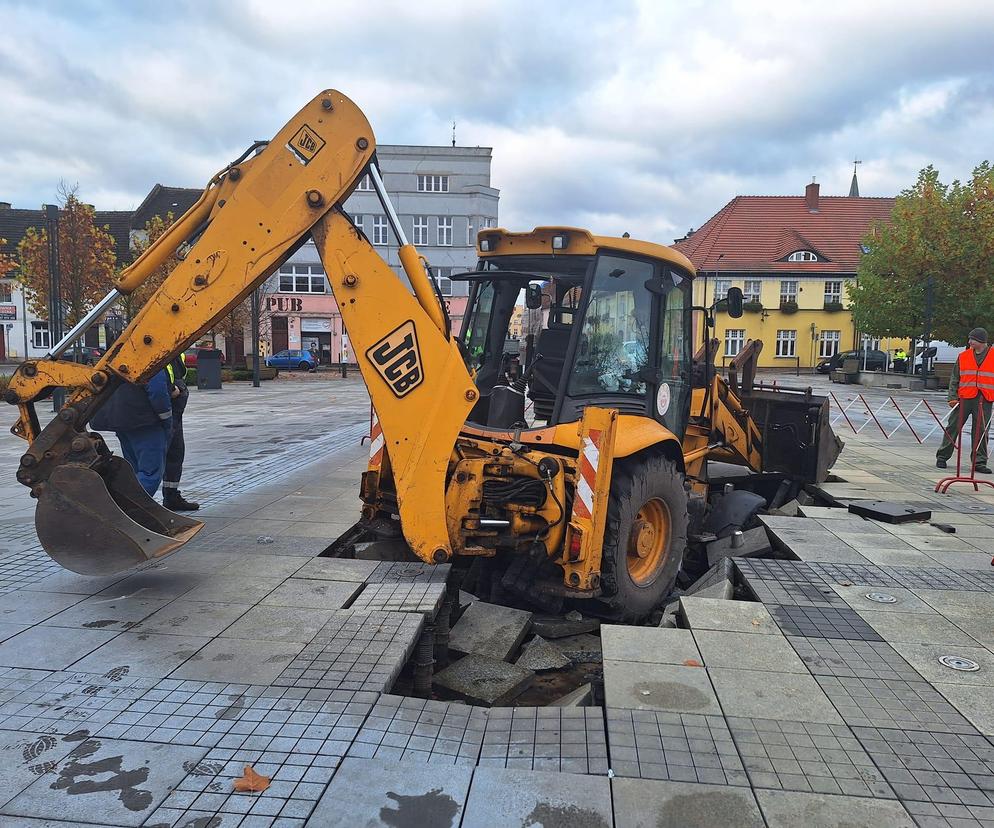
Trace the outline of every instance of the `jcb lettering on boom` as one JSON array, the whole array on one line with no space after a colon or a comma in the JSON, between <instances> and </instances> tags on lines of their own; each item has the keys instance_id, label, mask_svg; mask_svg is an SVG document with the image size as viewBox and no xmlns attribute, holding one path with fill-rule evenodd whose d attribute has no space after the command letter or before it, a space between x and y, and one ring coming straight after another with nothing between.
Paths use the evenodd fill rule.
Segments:
<instances>
[{"instance_id":1,"label":"jcb lettering on boom","mask_svg":"<svg viewBox=\"0 0 994 828\"><path fill-rule=\"evenodd\" d=\"M305 124L301 126L288 144L288 148L294 153L303 164L308 164L325 145L325 141Z\"/></svg>"},{"instance_id":2,"label":"jcb lettering on boom","mask_svg":"<svg viewBox=\"0 0 994 828\"><path fill-rule=\"evenodd\" d=\"M423 380L420 353L414 321L408 320L370 348L367 352L367 357L397 397L402 398L415 389Z\"/></svg>"}]
</instances>

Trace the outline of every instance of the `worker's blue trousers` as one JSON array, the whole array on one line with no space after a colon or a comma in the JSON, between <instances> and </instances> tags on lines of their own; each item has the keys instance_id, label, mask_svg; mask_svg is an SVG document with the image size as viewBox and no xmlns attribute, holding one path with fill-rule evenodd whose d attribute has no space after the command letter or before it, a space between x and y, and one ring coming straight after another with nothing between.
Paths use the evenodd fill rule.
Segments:
<instances>
[{"instance_id":1,"label":"worker's blue trousers","mask_svg":"<svg viewBox=\"0 0 994 828\"><path fill-rule=\"evenodd\" d=\"M156 424L129 430L115 432L121 444L124 457L134 470L140 484L150 496L154 496L158 489L164 473L165 459L170 434L168 429Z\"/></svg>"}]
</instances>

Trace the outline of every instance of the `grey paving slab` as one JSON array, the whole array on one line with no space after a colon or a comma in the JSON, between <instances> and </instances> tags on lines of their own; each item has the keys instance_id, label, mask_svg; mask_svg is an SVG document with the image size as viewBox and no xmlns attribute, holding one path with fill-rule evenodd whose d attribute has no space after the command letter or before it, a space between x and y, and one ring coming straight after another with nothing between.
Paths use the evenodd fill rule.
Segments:
<instances>
[{"instance_id":1,"label":"grey paving slab","mask_svg":"<svg viewBox=\"0 0 994 828\"><path fill-rule=\"evenodd\" d=\"M478 761L478 765L514 768L526 770L549 771L605 775L609 768L603 711L596 707L578 707L572 708L554 707L542 708L516 707L512 708L492 708L486 712L486 727Z\"/></svg>"},{"instance_id":2,"label":"grey paving slab","mask_svg":"<svg viewBox=\"0 0 994 828\"><path fill-rule=\"evenodd\" d=\"M219 635L247 612L252 606L248 604L189 601L183 597L168 604L142 621L133 628L134 632L176 635L212 636Z\"/></svg>"},{"instance_id":3,"label":"grey paving slab","mask_svg":"<svg viewBox=\"0 0 994 828\"><path fill-rule=\"evenodd\" d=\"M708 670L723 711L726 715L752 718L785 719L795 721L842 724L842 720L831 703L812 676L795 673L778 673L765 671L721 668L714 668Z\"/></svg>"},{"instance_id":4,"label":"grey paving slab","mask_svg":"<svg viewBox=\"0 0 994 828\"><path fill-rule=\"evenodd\" d=\"M958 645L975 646L977 641L957 626L935 611L902 613L898 612L880 612L860 610L860 615L881 637L890 642Z\"/></svg>"},{"instance_id":5,"label":"grey paving slab","mask_svg":"<svg viewBox=\"0 0 994 828\"><path fill-rule=\"evenodd\" d=\"M25 591L20 590L0 596L0 621L7 623L34 624L59 613L82 600L84 595L53 592Z\"/></svg>"},{"instance_id":6,"label":"grey paving slab","mask_svg":"<svg viewBox=\"0 0 994 828\"><path fill-rule=\"evenodd\" d=\"M849 606L858 611L913 613L933 614L936 610L916 596L911 590L895 587L884 589L868 587L856 584L850 585L832 584L832 588Z\"/></svg>"},{"instance_id":7,"label":"grey paving slab","mask_svg":"<svg viewBox=\"0 0 994 828\"><path fill-rule=\"evenodd\" d=\"M752 787L895 799L896 795L851 731L848 726L729 717L728 725Z\"/></svg>"},{"instance_id":8,"label":"grey paving slab","mask_svg":"<svg viewBox=\"0 0 994 828\"><path fill-rule=\"evenodd\" d=\"M560 650L576 664L587 662L596 662L602 660L602 641L600 637L595 635L585 633L555 639L555 646Z\"/></svg>"},{"instance_id":9,"label":"grey paving slab","mask_svg":"<svg viewBox=\"0 0 994 828\"><path fill-rule=\"evenodd\" d=\"M780 634L780 630L768 611L762 604L751 602L691 597L680 599L680 611L692 630L704 629L766 634Z\"/></svg>"},{"instance_id":10,"label":"grey paving slab","mask_svg":"<svg viewBox=\"0 0 994 828\"><path fill-rule=\"evenodd\" d=\"M379 561L375 570L366 579L366 583L399 582L422 582L443 583L447 582L451 569L451 564L434 565L421 562L403 562Z\"/></svg>"},{"instance_id":11,"label":"grey paving slab","mask_svg":"<svg viewBox=\"0 0 994 828\"><path fill-rule=\"evenodd\" d=\"M856 641L879 641L883 639L854 610L847 608L781 605L770 607L770 613L786 636L816 637Z\"/></svg>"},{"instance_id":12,"label":"grey paving slab","mask_svg":"<svg viewBox=\"0 0 994 828\"><path fill-rule=\"evenodd\" d=\"M913 828L916 824L901 803L878 799L870 800L865 798L772 790L757 790L756 797L769 828L852 828L856 826L872 826L876 828Z\"/></svg>"},{"instance_id":13,"label":"grey paving slab","mask_svg":"<svg viewBox=\"0 0 994 828\"><path fill-rule=\"evenodd\" d=\"M30 583L25 584L20 588L31 591L56 592L85 595L93 595L115 584L127 577L127 573L101 577L83 575L60 568L59 570Z\"/></svg>"},{"instance_id":14,"label":"grey paving slab","mask_svg":"<svg viewBox=\"0 0 994 828\"><path fill-rule=\"evenodd\" d=\"M614 823L611 801L610 781L605 777L599 778L566 773L546 773L514 768L483 767L474 772L461 828L489 828L494 825L496 814L506 824L535 825L568 825L574 828L610 828Z\"/></svg>"},{"instance_id":15,"label":"grey paving slab","mask_svg":"<svg viewBox=\"0 0 994 828\"><path fill-rule=\"evenodd\" d=\"M279 606L299 608L309 608L328 610L336 610L344 607L360 589L360 585L348 582L337 582L325 580L307 580L293 577L277 587L260 602L264 606Z\"/></svg>"},{"instance_id":16,"label":"grey paving slab","mask_svg":"<svg viewBox=\"0 0 994 828\"><path fill-rule=\"evenodd\" d=\"M52 773L57 762L65 756L76 746L76 742L50 735L10 730L0 730L0 807L41 777L46 777L52 782L56 778ZM5 817L2 823L7 824Z\"/></svg>"},{"instance_id":17,"label":"grey paving slab","mask_svg":"<svg viewBox=\"0 0 994 828\"><path fill-rule=\"evenodd\" d=\"M284 578L296 575L312 558L289 555L256 556L234 562L220 570L220 574L229 574L235 577Z\"/></svg>"},{"instance_id":18,"label":"grey paving slab","mask_svg":"<svg viewBox=\"0 0 994 828\"><path fill-rule=\"evenodd\" d=\"M873 547L866 547L860 546L859 553L871 563L883 566L904 566L915 567L936 565L934 559L926 554L917 550L909 549L884 549Z\"/></svg>"},{"instance_id":19,"label":"grey paving slab","mask_svg":"<svg viewBox=\"0 0 994 828\"><path fill-rule=\"evenodd\" d=\"M639 627L605 624L600 627L600 634L604 658L611 660L665 664L683 664L688 661L702 663L702 657L691 631L683 629L672 629L653 627Z\"/></svg>"},{"instance_id":20,"label":"grey paving slab","mask_svg":"<svg viewBox=\"0 0 994 828\"><path fill-rule=\"evenodd\" d=\"M535 673L528 669L477 653L469 653L436 673L432 679L432 685L436 690L477 704L496 705L509 703L528 688L534 680Z\"/></svg>"},{"instance_id":21,"label":"grey paving slab","mask_svg":"<svg viewBox=\"0 0 994 828\"><path fill-rule=\"evenodd\" d=\"M27 624L0 623L0 641L4 641L30 628L33 625Z\"/></svg>"},{"instance_id":22,"label":"grey paving slab","mask_svg":"<svg viewBox=\"0 0 994 828\"><path fill-rule=\"evenodd\" d=\"M990 686L994 675L994 654L985 648L960 645L894 643L894 647L927 681L945 683ZM951 656L969 659L980 666L976 672L966 672L953 669L939 662L939 657Z\"/></svg>"},{"instance_id":23,"label":"grey paving slab","mask_svg":"<svg viewBox=\"0 0 994 828\"><path fill-rule=\"evenodd\" d=\"M890 679L921 680L921 675L886 642L864 642L814 638L793 637L788 639L812 675Z\"/></svg>"},{"instance_id":24,"label":"grey paving slab","mask_svg":"<svg viewBox=\"0 0 994 828\"><path fill-rule=\"evenodd\" d=\"M199 762L207 752L203 749L101 739L90 737L78 742L66 756L57 762L52 770L53 778L46 774L4 805L4 812L14 815L74 820L86 824L110 823L120 825L141 825L173 786L187 774L183 764Z\"/></svg>"},{"instance_id":25,"label":"grey paving slab","mask_svg":"<svg viewBox=\"0 0 994 828\"><path fill-rule=\"evenodd\" d=\"M218 635L223 638L249 639L275 641L291 641L305 644L310 641L333 616L333 610L257 605L249 610Z\"/></svg>"},{"instance_id":26,"label":"grey paving slab","mask_svg":"<svg viewBox=\"0 0 994 828\"><path fill-rule=\"evenodd\" d=\"M615 775L723 785L749 785L740 756L724 718L719 715L682 714L654 711L607 708L605 712L610 745L609 754L611 768Z\"/></svg>"},{"instance_id":27,"label":"grey paving slab","mask_svg":"<svg viewBox=\"0 0 994 828\"><path fill-rule=\"evenodd\" d=\"M279 585L281 579L262 579L246 577L229 577L214 576L201 581L199 585L184 595L185 600L203 602L222 602L248 604L253 604L262 600Z\"/></svg>"},{"instance_id":28,"label":"grey paving slab","mask_svg":"<svg viewBox=\"0 0 994 828\"><path fill-rule=\"evenodd\" d=\"M451 629L449 644L451 650L463 654L476 653L500 660L507 660L513 655L529 630L532 613L481 601L477 601L470 605Z\"/></svg>"},{"instance_id":29,"label":"grey paving slab","mask_svg":"<svg viewBox=\"0 0 994 828\"><path fill-rule=\"evenodd\" d=\"M384 582L365 585L349 606L358 610L375 610L422 613L429 618L435 618L447 593L445 583L416 582Z\"/></svg>"},{"instance_id":30,"label":"grey paving slab","mask_svg":"<svg viewBox=\"0 0 994 828\"><path fill-rule=\"evenodd\" d=\"M771 605L822 606L848 606L832 589L830 585L824 582L804 583L758 579L751 576L746 577L746 583L756 600Z\"/></svg>"},{"instance_id":31,"label":"grey paving slab","mask_svg":"<svg viewBox=\"0 0 994 828\"><path fill-rule=\"evenodd\" d=\"M147 617L169 603L169 599L154 598L144 598L137 596L112 599L96 596L85 599L66 610L39 623L45 626L123 631L134 627Z\"/></svg>"},{"instance_id":32,"label":"grey paving slab","mask_svg":"<svg viewBox=\"0 0 994 828\"><path fill-rule=\"evenodd\" d=\"M750 633L698 630L693 634L702 654L704 664L708 667L728 667L785 672L793 672L807 674L808 670L785 637L772 635L756 636Z\"/></svg>"},{"instance_id":33,"label":"grey paving slab","mask_svg":"<svg viewBox=\"0 0 994 828\"><path fill-rule=\"evenodd\" d=\"M100 674L115 670L123 670L133 675L152 678L161 678L167 676L209 642L209 638L201 636L186 636L131 632L119 633L117 640L105 644L84 658L76 660L72 665L74 670ZM100 631L83 631L90 634Z\"/></svg>"},{"instance_id":34,"label":"grey paving slab","mask_svg":"<svg viewBox=\"0 0 994 828\"><path fill-rule=\"evenodd\" d=\"M114 639L120 633L96 629L64 629L53 635L52 627L34 626L0 643L0 666L61 670L79 660L81 656L96 650Z\"/></svg>"},{"instance_id":35,"label":"grey paving slab","mask_svg":"<svg viewBox=\"0 0 994 828\"><path fill-rule=\"evenodd\" d=\"M368 577L375 572L381 562L325 557L311 558L295 573L295 577L313 579L365 583Z\"/></svg>"},{"instance_id":36,"label":"grey paving slab","mask_svg":"<svg viewBox=\"0 0 994 828\"><path fill-rule=\"evenodd\" d=\"M303 642L265 640L261 639L217 638L210 642L187 660L170 675L174 678L208 681L217 681L252 684L271 684L303 649Z\"/></svg>"},{"instance_id":37,"label":"grey paving slab","mask_svg":"<svg viewBox=\"0 0 994 828\"><path fill-rule=\"evenodd\" d=\"M359 825L369 828L430 825L434 828L458 828L463 814L472 775L472 768L427 764L423 766L367 759L345 758L311 816L313 825L352 827Z\"/></svg>"},{"instance_id":38,"label":"grey paving slab","mask_svg":"<svg viewBox=\"0 0 994 828\"><path fill-rule=\"evenodd\" d=\"M753 793L749 788L645 779L614 778L611 782L615 824L629 828L711 828L718 825L733 828L763 828L764 822Z\"/></svg>"},{"instance_id":39,"label":"grey paving slab","mask_svg":"<svg viewBox=\"0 0 994 828\"><path fill-rule=\"evenodd\" d=\"M930 589L920 588L914 590L919 597L940 612L948 617L959 615L982 615L986 617L994 617L994 594L982 592L966 591L959 589Z\"/></svg>"},{"instance_id":40,"label":"grey paving slab","mask_svg":"<svg viewBox=\"0 0 994 828\"><path fill-rule=\"evenodd\" d=\"M73 823L57 820L38 819L22 817L13 817L5 816L3 824L7 828L79 828L79 823Z\"/></svg>"},{"instance_id":41,"label":"grey paving slab","mask_svg":"<svg viewBox=\"0 0 994 828\"><path fill-rule=\"evenodd\" d=\"M990 687L979 689L975 686L962 684L934 683L933 688L953 705L979 732L989 736L994 735L994 693Z\"/></svg>"},{"instance_id":42,"label":"grey paving slab","mask_svg":"<svg viewBox=\"0 0 994 828\"><path fill-rule=\"evenodd\" d=\"M683 713L720 714L720 707L707 672L703 667L618 661L604 661L605 706L645 710L658 710Z\"/></svg>"},{"instance_id":43,"label":"grey paving slab","mask_svg":"<svg viewBox=\"0 0 994 828\"><path fill-rule=\"evenodd\" d=\"M829 536L829 540L819 540L807 542L798 542L790 541L787 545L791 552L802 561L813 562L844 562L858 564L867 562L867 558L861 555L856 548L843 543L834 536Z\"/></svg>"},{"instance_id":44,"label":"grey paving slab","mask_svg":"<svg viewBox=\"0 0 994 828\"><path fill-rule=\"evenodd\" d=\"M190 591L205 581L203 574L175 566L175 567L160 567L139 571L107 587L96 595L105 598L139 597L145 599L174 599Z\"/></svg>"}]
</instances>

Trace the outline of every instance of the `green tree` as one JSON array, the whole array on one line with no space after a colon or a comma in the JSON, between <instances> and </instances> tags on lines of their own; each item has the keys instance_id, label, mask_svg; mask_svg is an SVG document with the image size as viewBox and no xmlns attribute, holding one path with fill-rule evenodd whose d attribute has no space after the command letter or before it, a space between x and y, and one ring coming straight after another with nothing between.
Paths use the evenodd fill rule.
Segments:
<instances>
[{"instance_id":1,"label":"green tree","mask_svg":"<svg viewBox=\"0 0 994 828\"><path fill-rule=\"evenodd\" d=\"M864 240L867 250L861 261L857 281L849 290L854 320L859 330L877 336L914 337L922 334L925 321L926 289L930 279L933 286L932 338L956 342L964 341L966 331L977 325L994 325L994 172L987 161L976 168L967 184L956 181L947 186L939 180L939 173L931 165L920 172L915 185L897 197L890 222L873 225Z\"/></svg>"}]
</instances>

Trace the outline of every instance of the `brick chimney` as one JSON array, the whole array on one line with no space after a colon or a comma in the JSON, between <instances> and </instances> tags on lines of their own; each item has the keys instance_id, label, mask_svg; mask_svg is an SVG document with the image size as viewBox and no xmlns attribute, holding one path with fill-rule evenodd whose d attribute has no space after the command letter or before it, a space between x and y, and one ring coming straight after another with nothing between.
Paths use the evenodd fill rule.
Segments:
<instances>
[{"instance_id":1,"label":"brick chimney","mask_svg":"<svg viewBox=\"0 0 994 828\"><path fill-rule=\"evenodd\" d=\"M813 180L813 181L805 187L805 202L806 206L810 212L817 212L819 208L819 195L820 185Z\"/></svg>"}]
</instances>

